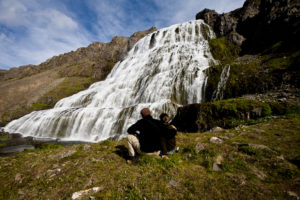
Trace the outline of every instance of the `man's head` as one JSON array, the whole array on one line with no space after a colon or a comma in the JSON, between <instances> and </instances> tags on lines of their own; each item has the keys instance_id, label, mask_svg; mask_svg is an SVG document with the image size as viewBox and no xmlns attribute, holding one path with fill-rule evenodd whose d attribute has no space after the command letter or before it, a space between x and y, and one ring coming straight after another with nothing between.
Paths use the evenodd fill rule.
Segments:
<instances>
[{"instance_id":1,"label":"man's head","mask_svg":"<svg viewBox=\"0 0 300 200\"><path fill-rule=\"evenodd\" d=\"M143 118L147 116L151 116L151 112L150 112L149 108L144 108L141 110L141 114Z\"/></svg>"},{"instance_id":2,"label":"man's head","mask_svg":"<svg viewBox=\"0 0 300 200\"><path fill-rule=\"evenodd\" d=\"M168 115L169 114L163 113L160 115L160 120L166 123L169 122L170 119Z\"/></svg>"}]
</instances>

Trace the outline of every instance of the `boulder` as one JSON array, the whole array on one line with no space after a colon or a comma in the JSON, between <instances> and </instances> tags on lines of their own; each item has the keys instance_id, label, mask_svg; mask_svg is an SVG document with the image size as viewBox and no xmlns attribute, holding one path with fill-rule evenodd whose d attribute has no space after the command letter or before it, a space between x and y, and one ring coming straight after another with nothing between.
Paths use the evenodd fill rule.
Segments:
<instances>
[{"instance_id":1,"label":"boulder","mask_svg":"<svg viewBox=\"0 0 300 200\"><path fill-rule=\"evenodd\" d=\"M212 143L217 144L222 144L223 142L223 140L217 137L211 137L209 141Z\"/></svg>"}]
</instances>

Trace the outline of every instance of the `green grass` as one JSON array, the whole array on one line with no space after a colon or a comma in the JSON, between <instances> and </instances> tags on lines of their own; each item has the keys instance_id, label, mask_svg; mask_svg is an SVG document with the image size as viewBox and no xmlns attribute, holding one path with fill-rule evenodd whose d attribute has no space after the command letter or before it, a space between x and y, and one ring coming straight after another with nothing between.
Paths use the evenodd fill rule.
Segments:
<instances>
[{"instance_id":1,"label":"green grass","mask_svg":"<svg viewBox=\"0 0 300 200\"><path fill-rule=\"evenodd\" d=\"M180 151L171 156L168 161L155 156L141 155L135 164L127 164L126 159L127 155L126 140L116 141L109 140L95 144L88 144L88 149L84 144L68 146L52 145L43 145L32 151L26 151L10 157L0 157L0 199L70 199L73 192L94 187L101 187L100 191L92 195L97 199L244 199L285 199L289 198L287 191L299 192L299 181L300 173L299 168L290 161L300 156L300 122L298 118L281 118L249 126L241 126L237 129L230 129L215 133L211 132L197 133L178 133L177 140ZM212 165L220 155L224 158L220 166L222 171L213 171ZM223 144L215 144L208 142L211 136L226 137ZM254 149L244 144L261 144L267 146L270 150ZM206 148L200 151L196 149L197 144L205 144ZM263 178L257 174L264 174ZM280 154L284 159L278 158Z\"/></svg>"}]
</instances>

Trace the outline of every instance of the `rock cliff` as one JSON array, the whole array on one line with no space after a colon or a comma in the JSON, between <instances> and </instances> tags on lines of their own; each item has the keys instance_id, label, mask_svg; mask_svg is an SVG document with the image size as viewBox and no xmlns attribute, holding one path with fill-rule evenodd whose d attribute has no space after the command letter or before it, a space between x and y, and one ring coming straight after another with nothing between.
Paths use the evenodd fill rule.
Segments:
<instances>
[{"instance_id":1,"label":"rock cliff","mask_svg":"<svg viewBox=\"0 0 300 200\"><path fill-rule=\"evenodd\" d=\"M215 10L205 9L196 15L196 19L202 19L214 29L218 37L225 37L230 41L235 44L242 47L242 50L247 53L257 53L264 50L271 45L275 44L277 42L284 41L288 43L285 47L295 48L299 45L299 41L296 36L299 35L300 11L300 0L282 0L278 1L268 0L246 0L243 7L227 13L219 14Z\"/></svg>"}]
</instances>

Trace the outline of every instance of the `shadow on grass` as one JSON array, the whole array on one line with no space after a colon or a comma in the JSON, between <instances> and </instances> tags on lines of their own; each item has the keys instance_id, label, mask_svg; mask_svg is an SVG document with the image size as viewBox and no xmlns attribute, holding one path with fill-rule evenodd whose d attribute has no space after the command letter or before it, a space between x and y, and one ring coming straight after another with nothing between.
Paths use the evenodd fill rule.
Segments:
<instances>
[{"instance_id":1,"label":"shadow on grass","mask_svg":"<svg viewBox=\"0 0 300 200\"><path fill-rule=\"evenodd\" d=\"M115 148L117 149L113 152L115 153L126 160L130 159L129 158L128 150L126 146L122 145L117 145Z\"/></svg>"}]
</instances>

